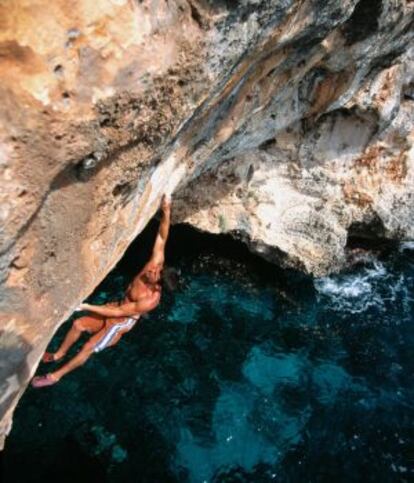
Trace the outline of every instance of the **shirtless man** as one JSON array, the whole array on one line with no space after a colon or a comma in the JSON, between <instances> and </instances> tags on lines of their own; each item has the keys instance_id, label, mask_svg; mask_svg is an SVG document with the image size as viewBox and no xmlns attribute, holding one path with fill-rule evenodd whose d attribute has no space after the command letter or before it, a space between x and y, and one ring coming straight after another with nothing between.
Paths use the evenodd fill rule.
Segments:
<instances>
[{"instance_id":1,"label":"shirtless man","mask_svg":"<svg viewBox=\"0 0 414 483\"><path fill-rule=\"evenodd\" d=\"M79 338L84 331L92 335L75 357L55 371L42 376L33 377L32 385L38 388L52 385L56 383L65 375L85 363L94 352L98 352L107 347L117 344L123 335L132 329L141 315L146 313L156 308L160 302L161 292L160 280L164 264L165 248L169 232L171 206L165 194L161 203L162 217L151 257L140 273L135 277L127 289L124 300L119 303L111 303L99 306L84 303L80 305L80 310L85 310L92 313L74 321L72 326L58 350L54 353L46 352L43 357L43 362L52 362L61 360L70 348Z\"/></svg>"}]
</instances>

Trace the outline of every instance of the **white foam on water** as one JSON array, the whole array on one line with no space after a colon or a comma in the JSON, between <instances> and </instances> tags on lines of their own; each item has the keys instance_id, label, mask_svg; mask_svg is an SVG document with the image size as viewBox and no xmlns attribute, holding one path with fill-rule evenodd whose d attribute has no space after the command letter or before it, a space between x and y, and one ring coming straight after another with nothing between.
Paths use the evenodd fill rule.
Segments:
<instances>
[{"instance_id":1,"label":"white foam on water","mask_svg":"<svg viewBox=\"0 0 414 483\"><path fill-rule=\"evenodd\" d=\"M399 247L399 251L402 252L406 250L414 250L414 240L412 241L406 241L401 243Z\"/></svg>"},{"instance_id":2,"label":"white foam on water","mask_svg":"<svg viewBox=\"0 0 414 483\"><path fill-rule=\"evenodd\" d=\"M399 280L392 280L393 276L387 270L384 264L378 260L374 260L367 266L354 273L342 274L316 279L314 285L319 295L327 299L328 307L332 310L351 313L361 313L372 307L383 309L385 301L394 300L397 296ZM380 292L381 284L384 288L385 280L387 285L387 293L385 294Z\"/></svg>"}]
</instances>

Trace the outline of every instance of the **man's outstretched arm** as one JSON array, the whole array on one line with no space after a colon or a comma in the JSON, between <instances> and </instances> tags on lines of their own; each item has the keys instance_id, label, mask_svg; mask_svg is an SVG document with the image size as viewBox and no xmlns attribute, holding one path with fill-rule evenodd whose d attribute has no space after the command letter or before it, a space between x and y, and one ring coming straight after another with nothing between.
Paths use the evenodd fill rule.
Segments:
<instances>
[{"instance_id":1,"label":"man's outstretched arm","mask_svg":"<svg viewBox=\"0 0 414 483\"><path fill-rule=\"evenodd\" d=\"M80 305L80 310L86 310L105 317L114 317L114 318L131 316L143 314L155 308L159 300L159 293L154 293L151 297L141 301L126 303L118 306L102 305L95 305L84 303Z\"/></svg>"},{"instance_id":2,"label":"man's outstretched arm","mask_svg":"<svg viewBox=\"0 0 414 483\"><path fill-rule=\"evenodd\" d=\"M169 199L164 195L161 202L162 217L160 223L151 258L151 262L152 262L158 265L163 265L165 257L165 248L169 233L171 213L171 203Z\"/></svg>"}]
</instances>

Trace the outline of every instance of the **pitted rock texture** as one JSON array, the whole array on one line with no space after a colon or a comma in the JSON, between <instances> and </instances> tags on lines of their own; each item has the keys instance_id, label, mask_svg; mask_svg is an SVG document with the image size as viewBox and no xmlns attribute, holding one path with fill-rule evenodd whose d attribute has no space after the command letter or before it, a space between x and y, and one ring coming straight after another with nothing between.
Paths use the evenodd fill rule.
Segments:
<instances>
[{"instance_id":1,"label":"pitted rock texture","mask_svg":"<svg viewBox=\"0 0 414 483\"><path fill-rule=\"evenodd\" d=\"M412 82L414 67L412 52L401 58L399 63L383 71L368 81L340 108L309 120L302 119L277 132L273 137L257 147L224 161L212 170L208 170L187 185L181 193L178 202L180 219L202 230L217 233L230 233L247 242L251 249L269 260L302 269L306 272L321 275L342 268L347 262L347 243L349 236L374 237L393 240L414 238L414 211L413 190L414 186L413 139L414 116L413 101L405 90Z\"/></svg>"},{"instance_id":2,"label":"pitted rock texture","mask_svg":"<svg viewBox=\"0 0 414 483\"><path fill-rule=\"evenodd\" d=\"M188 222L205 231L233 233L266 258L319 275L338 269L345 263L348 234L404 239L413 238L413 20L414 2L407 0L246 0L239 2L219 0L82 0L78 2L7 0L0 4L0 56L1 94L0 115L1 237L0 434L5 435L10 428L12 412L56 329L105 276L155 212L163 192L175 193L175 220Z\"/></svg>"}]
</instances>

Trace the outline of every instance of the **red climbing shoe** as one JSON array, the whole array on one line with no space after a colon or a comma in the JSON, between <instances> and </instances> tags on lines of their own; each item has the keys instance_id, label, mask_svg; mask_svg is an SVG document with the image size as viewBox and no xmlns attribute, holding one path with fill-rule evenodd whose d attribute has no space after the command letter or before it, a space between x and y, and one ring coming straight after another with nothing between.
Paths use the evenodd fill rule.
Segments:
<instances>
[{"instance_id":1,"label":"red climbing shoe","mask_svg":"<svg viewBox=\"0 0 414 483\"><path fill-rule=\"evenodd\" d=\"M53 362L56 360L55 357L55 353L45 352L42 358L42 362L46 363Z\"/></svg>"}]
</instances>

